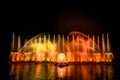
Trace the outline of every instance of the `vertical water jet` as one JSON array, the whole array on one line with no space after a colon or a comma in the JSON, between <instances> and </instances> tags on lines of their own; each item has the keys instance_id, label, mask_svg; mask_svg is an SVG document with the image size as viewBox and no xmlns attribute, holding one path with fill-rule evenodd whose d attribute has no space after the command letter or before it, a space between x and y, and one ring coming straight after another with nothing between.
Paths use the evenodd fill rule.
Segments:
<instances>
[{"instance_id":1,"label":"vertical water jet","mask_svg":"<svg viewBox=\"0 0 120 80\"><path fill-rule=\"evenodd\" d=\"M41 37L39 37L39 44L41 44Z\"/></svg>"},{"instance_id":2,"label":"vertical water jet","mask_svg":"<svg viewBox=\"0 0 120 80\"><path fill-rule=\"evenodd\" d=\"M15 62L16 60L19 61L37 61L41 62L44 61L48 61L57 62L59 54L63 53L66 59L63 58L63 56L61 56L62 60L64 60L63 62L96 62L112 62L112 59L114 58L110 57L114 55L110 52L109 53L110 49L109 36L107 32L107 38L104 38L104 34L100 35L102 36L101 40L99 36L95 37L93 34L92 38L86 35L82 33L74 32L74 33L67 35L67 37L66 38L64 34L62 35L58 34L56 37L55 34L51 36L50 34L44 34L38 35L32 38L26 42L20 50L19 49L21 46L20 36L18 36L18 47L15 48L15 41L14 32L13 34L12 41L11 50L18 48L18 52L11 52L10 55L12 55L11 61ZM104 40L108 41L107 42L107 44L105 44ZM24 54L19 54L19 53L23 53ZM106 50L108 52L105 52ZM96 44L97 41L97 46ZM104 51L104 54L101 53L103 53ZM100 49L101 48L103 49Z\"/></svg>"},{"instance_id":3,"label":"vertical water jet","mask_svg":"<svg viewBox=\"0 0 120 80\"><path fill-rule=\"evenodd\" d=\"M107 32L107 52L110 52L110 45L109 38L109 34Z\"/></svg>"},{"instance_id":4,"label":"vertical water jet","mask_svg":"<svg viewBox=\"0 0 120 80\"><path fill-rule=\"evenodd\" d=\"M100 50L100 45L99 36L97 36L97 41L98 49L98 53Z\"/></svg>"},{"instance_id":5,"label":"vertical water jet","mask_svg":"<svg viewBox=\"0 0 120 80\"><path fill-rule=\"evenodd\" d=\"M89 49L90 47L89 48L90 44L90 40L89 35L88 33L88 37L87 46L87 50L89 53Z\"/></svg>"},{"instance_id":6,"label":"vertical water jet","mask_svg":"<svg viewBox=\"0 0 120 80\"><path fill-rule=\"evenodd\" d=\"M69 46L69 36L67 34L67 42Z\"/></svg>"},{"instance_id":7,"label":"vertical water jet","mask_svg":"<svg viewBox=\"0 0 120 80\"><path fill-rule=\"evenodd\" d=\"M84 53L85 50L84 45L84 41L82 37L81 38L82 45L81 48Z\"/></svg>"},{"instance_id":8,"label":"vertical water jet","mask_svg":"<svg viewBox=\"0 0 120 80\"><path fill-rule=\"evenodd\" d=\"M34 39L34 44L37 44L37 39Z\"/></svg>"},{"instance_id":9,"label":"vertical water jet","mask_svg":"<svg viewBox=\"0 0 120 80\"><path fill-rule=\"evenodd\" d=\"M62 36L62 49L64 53L64 47L65 49L64 44L65 46L64 42L64 33Z\"/></svg>"},{"instance_id":10,"label":"vertical water jet","mask_svg":"<svg viewBox=\"0 0 120 80\"><path fill-rule=\"evenodd\" d=\"M102 34L102 49L104 53L105 51L105 45L104 38L104 34Z\"/></svg>"},{"instance_id":11,"label":"vertical water jet","mask_svg":"<svg viewBox=\"0 0 120 80\"><path fill-rule=\"evenodd\" d=\"M75 39L74 34L72 34L72 50L74 53L74 49Z\"/></svg>"},{"instance_id":12,"label":"vertical water jet","mask_svg":"<svg viewBox=\"0 0 120 80\"><path fill-rule=\"evenodd\" d=\"M18 50L17 50L18 52L21 47L21 45L20 34L18 37Z\"/></svg>"},{"instance_id":13,"label":"vertical water jet","mask_svg":"<svg viewBox=\"0 0 120 80\"><path fill-rule=\"evenodd\" d=\"M46 47L47 43L46 44L47 40L47 39L46 35L44 35L43 40L44 47L43 45L44 48L45 46L45 62L47 59Z\"/></svg>"},{"instance_id":14,"label":"vertical water jet","mask_svg":"<svg viewBox=\"0 0 120 80\"><path fill-rule=\"evenodd\" d=\"M55 44L55 35L53 35L53 44Z\"/></svg>"},{"instance_id":15,"label":"vertical water jet","mask_svg":"<svg viewBox=\"0 0 120 80\"><path fill-rule=\"evenodd\" d=\"M43 40L45 46L46 44L46 35L44 35L44 42Z\"/></svg>"},{"instance_id":16,"label":"vertical water jet","mask_svg":"<svg viewBox=\"0 0 120 80\"><path fill-rule=\"evenodd\" d=\"M48 36L47 43L47 48L49 45L50 37L50 33Z\"/></svg>"},{"instance_id":17,"label":"vertical water jet","mask_svg":"<svg viewBox=\"0 0 120 80\"><path fill-rule=\"evenodd\" d=\"M77 49L79 52L79 34L77 37Z\"/></svg>"},{"instance_id":18,"label":"vertical water jet","mask_svg":"<svg viewBox=\"0 0 120 80\"><path fill-rule=\"evenodd\" d=\"M61 51L60 41L61 39L60 34L58 34L58 51L62 52Z\"/></svg>"},{"instance_id":19,"label":"vertical water jet","mask_svg":"<svg viewBox=\"0 0 120 80\"><path fill-rule=\"evenodd\" d=\"M14 51L15 47L15 36L14 31L12 35L12 40L11 51Z\"/></svg>"},{"instance_id":20,"label":"vertical water jet","mask_svg":"<svg viewBox=\"0 0 120 80\"><path fill-rule=\"evenodd\" d=\"M93 43L92 41L93 53L95 50L95 36L93 34L93 41L92 39Z\"/></svg>"}]
</instances>

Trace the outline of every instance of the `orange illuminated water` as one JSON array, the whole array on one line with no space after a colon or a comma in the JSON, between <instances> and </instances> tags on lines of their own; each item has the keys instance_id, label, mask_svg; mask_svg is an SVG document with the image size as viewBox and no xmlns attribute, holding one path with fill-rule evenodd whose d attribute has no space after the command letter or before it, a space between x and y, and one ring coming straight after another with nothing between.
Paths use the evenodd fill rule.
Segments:
<instances>
[{"instance_id":1,"label":"orange illuminated water","mask_svg":"<svg viewBox=\"0 0 120 80\"><path fill-rule=\"evenodd\" d=\"M51 62L63 63L76 62L112 62L113 60L113 55L110 49L110 43L108 33L107 34L106 38L107 38L105 42L105 35L103 34L102 33L101 38L99 35L96 39L94 34L91 38L89 34L88 36L82 33L77 31L72 31L74 32L71 32L67 35L60 34L56 35L44 34L40 34L35 36L29 40L21 47L21 43L20 36L18 38L18 44L19 45L15 46L15 36L13 32L13 36L12 45L10 56L10 60L13 62L17 62L21 61L26 62L33 62L31 61L38 62L44 62L42 61ZM16 52L15 48L16 46L18 50Z\"/></svg>"},{"instance_id":2,"label":"orange illuminated water","mask_svg":"<svg viewBox=\"0 0 120 80\"><path fill-rule=\"evenodd\" d=\"M115 73L114 75L114 70L113 65L103 64L75 64L67 66L62 67L54 66L54 64L50 63L41 63L37 64L33 63L19 63L15 64L11 64L9 70L9 80L117 80L114 77Z\"/></svg>"}]
</instances>

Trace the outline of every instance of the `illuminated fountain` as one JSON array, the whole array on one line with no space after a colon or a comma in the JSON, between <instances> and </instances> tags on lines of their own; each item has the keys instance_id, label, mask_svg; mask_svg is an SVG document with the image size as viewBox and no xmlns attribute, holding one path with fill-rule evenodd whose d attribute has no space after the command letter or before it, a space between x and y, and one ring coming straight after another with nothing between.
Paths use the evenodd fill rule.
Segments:
<instances>
[{"instance_id":1,"label":"illuminated fountain","mask_svg":"<svg viewBox=\"0 0 120 80\"><path fill-rule=\"evenodd\" d=\"M60 34L56 35L44 34L40 34L35 36L29 40L21 47L21 43L20 36L18 36L18 43L17 52L15 49L15 35L13 32L12 44L10 56L11 61L14 62L46 62L63 63L81 62L112 62L113 60L113 55L111 51L110 50L110 45L108 32L107 35L106 42L107 46L105 46L105 41L104 34L102 34L102 41L98 35L96 40L95 35L94 35L91 37L82 33L77 31L72 31L74 32L71 32L67 35L62 35Z\"/></svg>"}]
</instances>

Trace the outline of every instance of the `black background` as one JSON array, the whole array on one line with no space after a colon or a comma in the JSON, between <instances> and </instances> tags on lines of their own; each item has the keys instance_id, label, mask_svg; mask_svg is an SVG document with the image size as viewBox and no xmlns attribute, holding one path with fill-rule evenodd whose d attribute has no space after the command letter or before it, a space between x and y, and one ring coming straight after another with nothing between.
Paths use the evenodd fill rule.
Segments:
<instances>
[{"instance_id":1,"label":"black background","mask_svg":"<svg viewBox=\"0 0 120 80\"><path fill-rule=\"evenodd\" d=\"M12 32L15 32L16 36L19 35L20 35L24 38L30 38L40 33L49 33L54 34L61 33L65 33L65 34L75 30L77 31L81 31L83 33L88 34L92 34L101 35L101 33L105 33L106 35L107 31L110 35L112 45L113 49L115 49L119 50L119 30L118 19L119 21L118 14L118 9L117 2L98 2L92 1L72 2L64 2L60 1L62 2L38 2L37 4L31 3L28 2L28 3L19 4L7 3L3 6L2 5L1 16L1 23L0 32L1 40L0 42L1 46L0 51L2 51L1 55L5 56L4 55L6 54L9 55L9 51L12 37Z\"/></svg>"},{"instance_id":2,"label":"black background","mask_svg":"<svg viewBox=\"0 0 120 80\"><path fill-rule=\"evenodd\" d=\"M50 34L66 33L64 34L71 32L69 31L77 30L82 32L83 33L92 35L93 34L99 35L99 34L108 32L110 34L110 38L112 49L112 50L117 57L119 57L119 39L119 21L118 14L119 14L117 2L113 1L115 2L100 1L102 2L90 1L72 2L56 2L48 1L50 2L44 1L46 2L35 2L37 3L29 2L25 2L9 3L9 2L4 4L2 7L1 12L1 17L0 36L0 63L5 63L7 62L9 58L10 48L11 46L12 32L15 32L15 35L21 35L23 39L24 38L30 38L40 33L52 33Z\"/></svg>"}]
</instances>

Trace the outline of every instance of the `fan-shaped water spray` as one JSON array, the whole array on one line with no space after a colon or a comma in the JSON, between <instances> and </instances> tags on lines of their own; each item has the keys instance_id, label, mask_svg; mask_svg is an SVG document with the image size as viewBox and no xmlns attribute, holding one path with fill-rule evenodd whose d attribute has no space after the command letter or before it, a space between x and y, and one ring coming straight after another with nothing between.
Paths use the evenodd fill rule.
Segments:
<instances>
[{"instance_id":1,"label":"fan-shaped water spray","mask_svg":"<svg viewBox=\"0 0 120 80\"><path fill-rule=\"evenodd\" d=\"M22 61L26 62L31 61L44 62L42 61L49 62L56 62L61 63L61 62L65 63L72 62L112 62L113 58L113 54L110 51L109 40L108 33L107 36L107 51L109 52L106 52L105 47L106 47L105 44L104 36L102 33L102 42L101 40L102 49L100 49L100 44L99 35L95 40L95 36L93 35L92 39L88 34L88 36L80 32L74 31L72 32L71 32L67 35L62 35L60 34L56 35L44 34L40 34L35 36L29 40L20 48L20 37L17 38L19 38L18 44L19 42L18 49L20 49L16 52L13 51L14 46L14 42L13 40L12 51L10 55L10 58L12 62ZM95 41L96 40L97 40L97 45ZM14 37L13 35L13 39L14 41Z\"/></svg>"}]
</instances>

